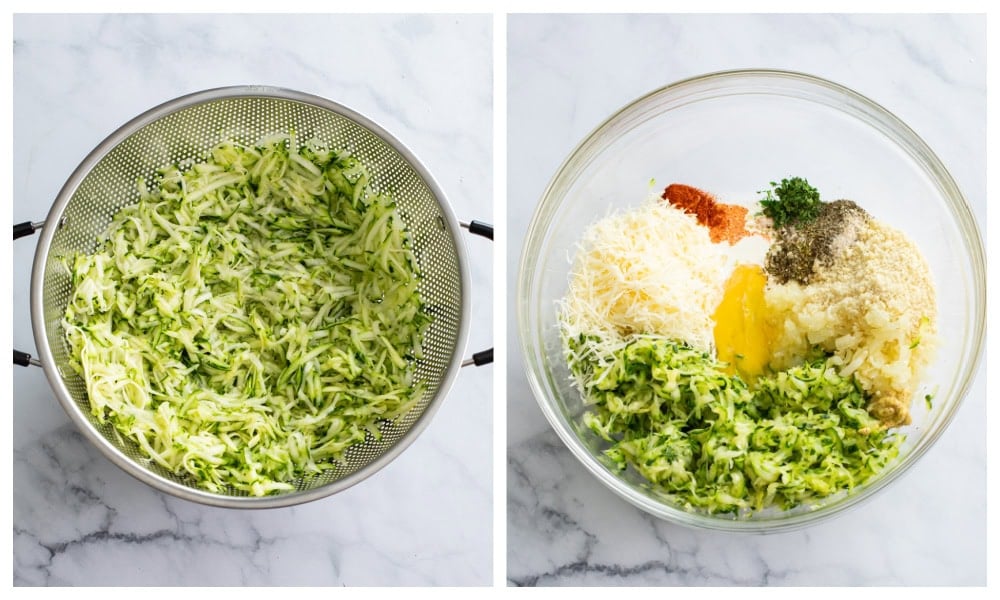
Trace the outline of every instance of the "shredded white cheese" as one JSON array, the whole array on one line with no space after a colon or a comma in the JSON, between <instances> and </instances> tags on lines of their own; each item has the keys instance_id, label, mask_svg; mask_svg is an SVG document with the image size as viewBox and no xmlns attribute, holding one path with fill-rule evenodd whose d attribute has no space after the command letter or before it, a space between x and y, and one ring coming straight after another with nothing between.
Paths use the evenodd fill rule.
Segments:
<instances>
[{"instance_id":1,"label":"shredded white cheese","mask_svg":"<svg viewBox=\"0 0 1000 600\"><path fill-rule=\"evenodd\" d=\"M585 233L571 269L569 290L559 306L564 335L597 334L618 339L633 332L661 335L671 339L684 340L699 350L710 352L714 349L712 314L721 299L725 281L732 269L732 260L718 245L711 242L708 229L698 224L695 217L651 196L641 207L614 214L595 223Z\"/></svg>"}]
</instances>

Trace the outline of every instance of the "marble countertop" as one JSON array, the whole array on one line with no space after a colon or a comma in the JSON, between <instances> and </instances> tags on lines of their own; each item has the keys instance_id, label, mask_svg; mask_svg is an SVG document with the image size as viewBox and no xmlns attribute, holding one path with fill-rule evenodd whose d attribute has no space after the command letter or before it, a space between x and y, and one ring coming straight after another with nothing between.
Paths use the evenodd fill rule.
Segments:
<instances>
[{"instance_id":1,"label":"marble countertop","mask_svg":"<svg viewBox=\"0 0 1000 600\"><path fill-rule=\"evenodd\" d=\"M605 118L630 101L662 85L697 74L737 68L778 68L812 73L854 88L896 113L934 148L967 197L982 228L986 222L985 155L986 82L985 16L835 15L596 15L574 16L514 15L508 22L508 174L509 280L513 282L526 229L545 185L574 146ZM509 327L508 368L507 576L509 585L984 585L986 580L986 505L985 376L981 371L951 427L906 476L856 510L804 530L768 536L737 536L688 529L651 518L606 489L577 462L552 430L536 404L524 374L515 327ZM514 324L515 288L508 285L508 319Z\"/></svg>"},{"instance_id":2,"label":"marble countertop","mask_svg":"<svg viewBox=\"0 0 1000 600\"><path fill-rule=\"evenodd\" d=\"M13 374L13 585L489 585L492 581L492 367L464 368L429 426L399 458L365 481L341 493L297 507L257 511L210 508L161 494L119 470L84 439L58 404L40 369L17 367ZM260 84L286 87L330 98L364 114L394 134L419 157L444 190L458 219L492 221L492 23L489 15L359 15L189 15L185 16L17 15L13 18L14 129L13 222L44 219L62 184L83 158L114 129L147 109L188 92L227 85ZM467 238L472 279L471 331L468 354L492 345L492 247L486 240ZM35 242L30 237L15 243L13 261L13 341L16 348L35 353L30 324L28 284Z\"/></svg>"}]
</instances>

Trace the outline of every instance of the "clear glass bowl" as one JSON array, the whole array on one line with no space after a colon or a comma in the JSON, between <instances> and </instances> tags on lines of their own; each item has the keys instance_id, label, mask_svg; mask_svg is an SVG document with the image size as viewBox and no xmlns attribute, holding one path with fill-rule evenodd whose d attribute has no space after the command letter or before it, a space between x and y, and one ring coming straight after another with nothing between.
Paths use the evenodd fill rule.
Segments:
<instances>
[{"instance_id":1,"label":"clear glass bowl","mask_svg":"<svg viewBox=\"0 0 1000 600\"><path fill-rule=\"evenodd\" d=\"M770 532L797 528L844 511L884 489L927 451L950 423L968 390L982 353L985 318L984 250L977 225L959 188L935 154L909 127L885 109L848 88L810 75L779 71L757 70L716 73L681 81L652 92L620 110L591 133L564 162L545 191L528 230L518 273L518 326L529 381L544 415L570 450L603 484L637 507L663 519L691 526L731 531ZM748 518L688 512L646 487L640 475L608 467L600 457L606 444L581 424L585 408L566 368L556 321L556 302L567 290L570 261L585 228L612 210L639 204L649 195L651 178L659 189L674 181L706 189L725 202L753 206L769 181L792 176L804 176L828 199L853 199L877 218L901 230L918 243L931 268L937 288L941 340L936 359L911 407L913 420L899 458L868 484L818 505L756 514ZM928 410L922 394L936 390L932 408Z\"/></svg>"}]
</instances>

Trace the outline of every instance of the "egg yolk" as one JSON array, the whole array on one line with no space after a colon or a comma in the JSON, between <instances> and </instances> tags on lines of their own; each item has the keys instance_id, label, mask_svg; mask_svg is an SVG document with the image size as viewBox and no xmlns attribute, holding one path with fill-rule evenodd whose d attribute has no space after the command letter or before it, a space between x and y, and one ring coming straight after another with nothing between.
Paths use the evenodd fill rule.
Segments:
<instances>
[{"instance_id":1,"label":"egg yolk","mask_svg":"<svg viewBox=\"0 0 1000 600\"><path fill-rule=\"evenodd\" d=\"M767 277L758 265L739 265L734 269L725 286L723 298L713 316L715 325L713 333L719 360L728 363L727 372L739 376L751 386L766 370L771 356L771 345L775 335L773 326L767 320L764 292Z\"/></svg>"}]
</instances>

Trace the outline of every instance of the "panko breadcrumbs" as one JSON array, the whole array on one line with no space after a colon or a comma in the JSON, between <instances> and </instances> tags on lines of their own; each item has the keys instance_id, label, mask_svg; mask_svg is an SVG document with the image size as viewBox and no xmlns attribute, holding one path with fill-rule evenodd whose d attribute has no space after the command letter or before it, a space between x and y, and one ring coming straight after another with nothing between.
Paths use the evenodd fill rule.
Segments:
<instances>
[{"instance_id":1,"label":"panko breadcrumbs","mask_svg":"<svg viewBox=\"0 0 1000 600\"><path fill-rule=\"evenodd\" d=\"M846 231L854 240L839 240L834 260L826 265L817 263L810 285L804 286L795 281L767 286L766 300L775 317L775 323L780 332L772 367L778 369L788 368L799 362L816 346L834 354L844 376L854 374L862 387L872 397L867 410L887 427L910 424L910 402L919 383L918 375L931 362L936 344L936 303L933 283L928 266L916 245L900 232L869 217L857 227Z\"/></svg>"}]
</instances>

